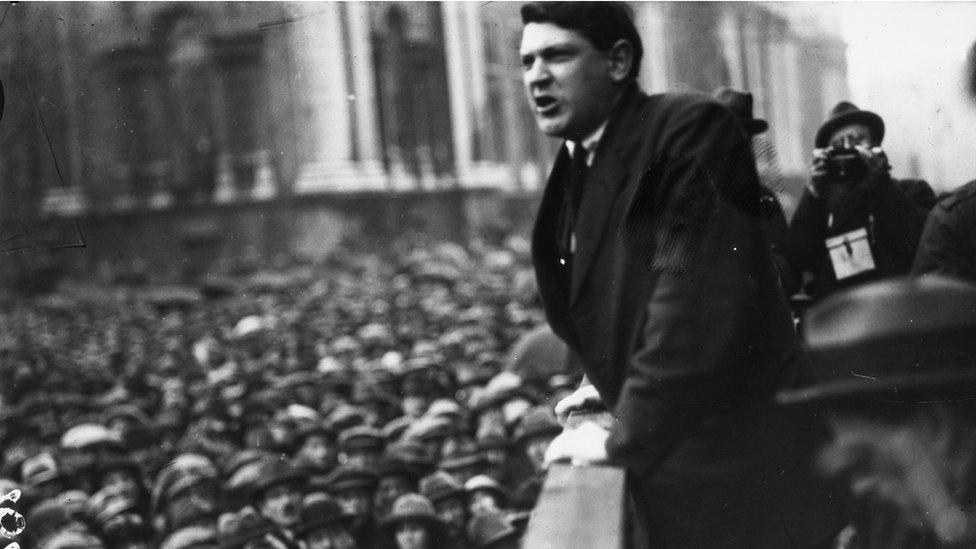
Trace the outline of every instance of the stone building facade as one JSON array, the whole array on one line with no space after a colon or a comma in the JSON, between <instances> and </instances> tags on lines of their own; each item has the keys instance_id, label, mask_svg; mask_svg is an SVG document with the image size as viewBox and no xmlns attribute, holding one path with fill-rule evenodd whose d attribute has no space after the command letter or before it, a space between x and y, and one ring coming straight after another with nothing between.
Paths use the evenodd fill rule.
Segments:
<instances>
[{"instance_id":1,"label":"stone building facade","mask_svg":"<svg viewBox=\"0 0 976 549\"><path fill-rule=\"evenodd\" d=\"M90 270L106 262L132 261L154 248L150 263L173 266L256 249L258 253L322 251L350 230L398 231L404 222L446 238L500 219L525 227L558 145L537 132L523 96L517 52L521 30L517 2L53 2L13 4L0 28L0 76L7 91L7 110L0 124L0 142L10 154L0 161L0 228L14 237L5 249L59 248L85 242L85 252L60 252ZM683 90L708 93L722 84L750 90L756 95L758 113L772 123L768 139L785 176L802 174L811 137L831 104L847 95L845 47L834 32L815 31L777 3L631 3L647 50L640 82L649 91ZM365 217L350 201L374 200L392 213Z\"/></svg>"}]
</instances>

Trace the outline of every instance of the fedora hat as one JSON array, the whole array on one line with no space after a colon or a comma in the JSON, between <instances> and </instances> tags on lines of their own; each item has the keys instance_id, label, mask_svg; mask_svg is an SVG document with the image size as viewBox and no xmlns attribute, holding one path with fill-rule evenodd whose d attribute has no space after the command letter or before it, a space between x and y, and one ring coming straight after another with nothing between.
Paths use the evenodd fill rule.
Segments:
<instances>
[{"instance_id":1,"label":"fedora hat","mask_svg":"<svg viewBox=\"0 0 976 549\"><path fill-rule=\"evenodd\" d=\"M529 410L521 420L515 431L515 438L517 442L523 443L528 439L535 437L550 436L556 436L562 432L562 427L559 422L552 407L548 405L540 405Z\"/></svg>"},{"instance_id":2,"label":"fedora hat","mask_svg":"<svg viewBox=\"0 0 976 549\"><path fill-rule=\"evenodd\" d=\"M895 279L864 285L833 295L807 311L804 322L805 337L818 382L808 387L779 392L777 401L786 405L863 405L873 403L917 403L934 400L976 398L976 286L956 279L933 275L915 279Z\"/></svg>"},{"instance_id":3,"label":"fedora hat","mask_svg":"<svg viewBox=\"0 0 976 549\"><path fill-rule=\"evenodd\" d=\"M494 479L487 475L476 475L467 481L464 486L466 493L471 494L478 491L488 492L498 498L500 506L506 506L511 497L510 491Z\"/></svg>"},{"instance_id":4,"label":"fedora hat","mask_svg":"<svg viewBox=\"0 0 976 549\"><path fill-rule=\"evenodd\" d=\"M852 103L847 101L841 101L831 110L828 120L818 129L815 140L815 147L822 148L828 146L831 135L842 127L851 124L864 124L870 129L874 142L879 145L882 141L885 133L885 125L883 119L873 112L862 110Z\"/></svg>"},{"instance_id":5,"label":"fedora hat","mask_svg":"<svg viewBox=\"0 0 976 549\"><path fill-rule=\"evenodd\" d=\"M230 512L219 515L217 522L217 538L218 542L217 549L243 549L249 543L259 540L269 533L273 531L273 525L260 516L253 507L247 506L236 513Z\"/></svg>"},{"instance_id":6,"label":"fedora hat","mask_svg":"<svg viewBox=\"0 0 976 549\"><path fill-rule=\"evenodd\" d=\"M742 129L750 136L762 133L769 129L769 125L767 121L753 117L753 97L751 93L739 91L723 87L715 91L713 95L714 99L732 112Z\"/></svg>"},{"instance_id":7,"label":"fedora hat","mask_svg":"<svg viewBox=\"0 0 976 549\"><path fill-rule=\"evenodd\" d=\"M349 464L342 464L337 467L323 479L323 483L327 486L329 491L335 494L354 489L363 489L371 492L375 489L379 479L375 471L371 469Z\"/></svg>"},{"instance_id":8,"label":"fedora hat","mask_svg":"<svg viewBox=\"0 0 976 549\"><path fill-rule=\"evenodd\" d=\"M380 521L380 528L389 529L408 521L418 521L433 527L442 527L443 523L436 513L434 506L426 497L415 493L400 495L394 503L390 513Z\"/></svg>"},{"instance_id":9,"label":"fedora hat","mask_svg":"<svg viewBox=\"0 0 976 549\"><path fill-rule=\"evenodd\" d=\"M282 485L293 485L297 491L309 475L306 471L281 455L262 459L255 471L257 477L251 487L251 495L260 497L271 488Z\"/></svg>"},{"instance_id":10,"label":"fedora hat","mask_svg":"<svg viewBox=\"0 0 976 549\"><path fill-rule=\"evenodd\" d=\"M294 531L299 538L303 538L315 530L333 525L341 525L345 527L350 527L353 521L353 516L345 514L335 499L330 496L321 496L304 503L299 524Z\"/></svg>"},{"instance_id":11,"label":"fedora hat","mask_svg":"<svg viewBox=\"0 0 976 549\"><path fill-rule=\"evenodd\" d=\"M453 497L462 497L466 494L465 489L463 484L453 476L446 472L439 470L420 480L420 488L421 494L428 498L432 503L436 504L445 499Z\"/></svg>"},{"instance_id":12,"label":"fedora hat","mask_svg":"<svg viewBox=\"0 0 976 549\"><path fill-rule=\"evenodd\" d=\"M519 532L502 512L484 512L475 514L468 523L468 539L472 547L487 548L506 540L518 538Z\"/></svg>"}]
</instances>

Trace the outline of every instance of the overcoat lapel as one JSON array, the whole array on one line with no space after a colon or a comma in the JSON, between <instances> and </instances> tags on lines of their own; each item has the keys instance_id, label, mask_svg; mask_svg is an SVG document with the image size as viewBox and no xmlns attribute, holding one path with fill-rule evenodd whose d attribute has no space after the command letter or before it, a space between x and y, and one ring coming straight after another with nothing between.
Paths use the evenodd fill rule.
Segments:
<instances>
[{"instance_id":1,"label":"overcoat lapel","mask_svg":"<svg viewBox=\"0 0 976 549\"><path fill-rule=\"evenodd\" d=\"M571 283L570 306L577 300L583 283L604 240L616 199L630 175L632 159L640 142L640 132L633 131L642 127L644 121L639 118L639 108L646 96L634 89L621 99L620 107L608 125L604 139L598 147L593 166L585 185L575 229L577 246L574 259Z\"/></svg>"},{"instance_id":2,"label":"overcoat lapel","mask_svg":"<svg viewBox=\"0 0 976 549\"><path fill-rule=\"evenodd\" d=\"M537 217L533 235L533 260L539 289L548 318L555 332L565 336L562 324L566 317L566 308L568 304L568 298L562 290L558 280L558 255L556 241L556 224L563 193L563 185L570 162L567 148L564 144L560 149L547 181Z\"/></svg>"}]
</instances>

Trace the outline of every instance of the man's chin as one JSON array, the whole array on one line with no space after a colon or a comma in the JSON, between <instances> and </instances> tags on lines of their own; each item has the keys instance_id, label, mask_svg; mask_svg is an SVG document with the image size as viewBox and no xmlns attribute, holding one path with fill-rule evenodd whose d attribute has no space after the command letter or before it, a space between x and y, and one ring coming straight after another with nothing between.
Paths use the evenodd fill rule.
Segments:
<instances>
[{"instance_id":1,"label":"man's chin","mask_svg":"<svg viewBox=\"0 0 976 549\"><path fill-rule=\"evenodd\" d=\"M536 119L537 125L543 133L551 137L560 138L564 138L567 134L565 121L560 118L552 117L545 117L537 116Z\"/></svg>"}]
</instances>

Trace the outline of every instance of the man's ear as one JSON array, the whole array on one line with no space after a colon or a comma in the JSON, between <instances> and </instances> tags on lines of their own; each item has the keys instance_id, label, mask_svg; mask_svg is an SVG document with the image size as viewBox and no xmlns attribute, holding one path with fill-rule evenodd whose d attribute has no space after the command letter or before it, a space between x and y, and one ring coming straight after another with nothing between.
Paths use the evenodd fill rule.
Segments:
<instances>
[{"instance_id":1,"label":"man's ear","mask_svg":"<svg viewBox=\"0 0 976 549\"><path fill-rule=\"evenodd\" d=\"M608 53L608 61L610 65L610 76L613 81L619 83L630 77L631 72L631 68L634 61L633 47L629 41L620 38L611 48Z\"/></svg>"}]
</instances>

